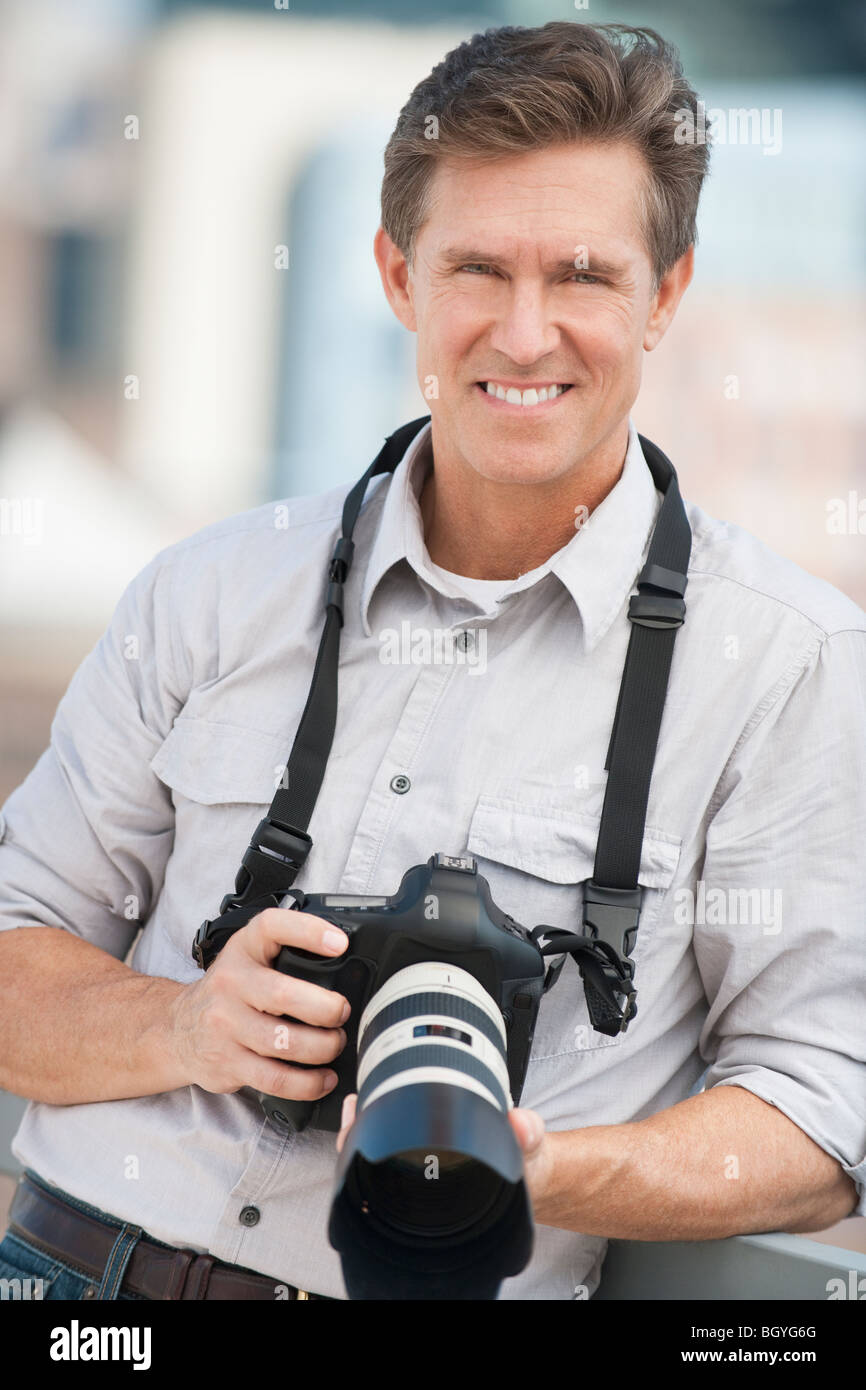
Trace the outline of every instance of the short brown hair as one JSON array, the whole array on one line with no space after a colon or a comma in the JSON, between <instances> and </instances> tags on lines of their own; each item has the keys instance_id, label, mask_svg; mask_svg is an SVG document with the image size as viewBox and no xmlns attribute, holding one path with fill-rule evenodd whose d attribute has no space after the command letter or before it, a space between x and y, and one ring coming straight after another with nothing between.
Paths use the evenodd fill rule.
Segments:
<instances>
[{"instance_id":1,"label":"short brown hair","mask_svg":"<svg viewBox=\"0 0 866 1390\"><path fill-rule=\"evenodd\" d=\"M381 225L412 266L416 235L429 214L429 193L436 160L450 156L488 159L574 140L628 141L643 155L649 174L642 196L642 223L656 283L696 240L697 205L710 154L707 142L676 142L676 117L687 110L697 118L697 95L683 75L678 51L652 29L618 24L593 25L556 20L539 27L506 26L486 30L455 48L416 86L401 112L385 151L381 203Z\"/></svg>"}]
</instances>

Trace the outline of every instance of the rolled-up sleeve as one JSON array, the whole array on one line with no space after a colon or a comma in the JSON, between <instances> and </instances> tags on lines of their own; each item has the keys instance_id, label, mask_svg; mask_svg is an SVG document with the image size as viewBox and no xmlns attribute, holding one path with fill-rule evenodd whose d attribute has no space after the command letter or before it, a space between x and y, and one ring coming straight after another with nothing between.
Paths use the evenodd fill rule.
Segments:
<instances>
[{"instance_id":1,"label":"rolled-up sleeve","mask_svg":"<svg viewBox=\"0 0 866 1390\"><path fill-rule=\"evenodd\" d=\"M730 760L722 785L721 803L709 823L703 872L703 901L695 919L694 948L710 1007L700 1040L701 1054L710 1063L705 1086L737 1084L777 1107L844 1168L858 1186L858 1213L866 1215L866 635L854 629L825 636L779 697L767 699Z\"/></svg>"},{"instance_id":2,"label":"rolled-up sleeve","mask_svg":"<svg viewBox=\"0 0 866 1390\"><path fill-rule=\"evenodd\" d=\"M0 930L39 924L67 929L122 960L159 894L174 834L174 810L169 792L150 768L150 761L164 740L183 701L172 634L172 568L161 551L125 588L106 631L75 672L52 721L50 743L24 782L9 796L0 813Z\"/></svg>"}]
</instances>

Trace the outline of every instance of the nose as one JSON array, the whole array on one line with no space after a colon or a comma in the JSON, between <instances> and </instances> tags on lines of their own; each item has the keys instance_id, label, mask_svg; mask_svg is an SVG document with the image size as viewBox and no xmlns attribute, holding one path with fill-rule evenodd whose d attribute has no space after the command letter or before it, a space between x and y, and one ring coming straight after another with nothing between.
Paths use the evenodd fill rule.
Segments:
<instances>
[{"instance_id":1,"label":"nose","mask_svg":"<svg viewBox=\"0 0 866 1390\"><path fill-rule=\"evenodd\" d=\"M550 318L550 310L544 286L528 278L519 282L515 280L507 289L490 338L491 347L518 365L529 366L559 347L559 331Z\"/></svg>"}]
</instances>

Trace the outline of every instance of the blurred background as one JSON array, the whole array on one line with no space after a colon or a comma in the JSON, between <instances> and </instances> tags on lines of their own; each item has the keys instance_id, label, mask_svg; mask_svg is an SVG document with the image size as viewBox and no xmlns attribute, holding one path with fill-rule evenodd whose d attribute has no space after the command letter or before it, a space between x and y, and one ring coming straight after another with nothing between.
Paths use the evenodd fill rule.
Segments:
<instances>
[{"instance_id":1,"label":"blurred background","mask_svg":"<svg viewBox=\"0 0 866 1390\"><path fill-rule=\"evenodd\" d=\"M51 717L73 671L103 629L125 584L160 548L221 517L281 496L320 491L361 474L391 428L428 410L414 377L414 343L385 304L372 254L384 144L412 87L450 48L479 29L502 23L536 25L551 19L648 24L679 45L687 73L710 110L756 112L745 126L726 119L702 200L696 276L667 339L648 358L635 423L673 457L687 498L740 525L866 606L866 466L863 459L864 285L865 7L854 0L723 0L698 7L686 0L574 0L249 0L244 4L130 0L0 0L0 802L24 779L48 741ZM0 1170L15 1167L7 1147L19 1102L0 1096Z\"/></svg>"}]
</instances>

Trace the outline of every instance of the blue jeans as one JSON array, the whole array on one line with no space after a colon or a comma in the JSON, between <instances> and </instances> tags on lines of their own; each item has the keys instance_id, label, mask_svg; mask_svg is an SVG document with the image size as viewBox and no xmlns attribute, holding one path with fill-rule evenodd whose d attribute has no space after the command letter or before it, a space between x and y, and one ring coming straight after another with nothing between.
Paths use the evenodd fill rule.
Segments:
<instances>
[{"instance_id":1,"label":"blue jeans","mask_svg":"<svg viewBox=\"0 0 866 1390\"><path fill-rule=\"evenodd\" d=\"M139 1228L118 1222L114 1217L51 1186L28 1170L28 1177L43 1188L61 1196L66 1203L89 1214L115 1223L118 1227L117 1238L101 1276L91 1276L72 1265L45 1254L22 1237L8 1231L0 1243L0 1299L18 1298L65 1300L103 1299L149 1301L142 1295L122 1290L123 1279L129 1259L138 1241L144 1233Z\"/></svg>"}]
</instances>

